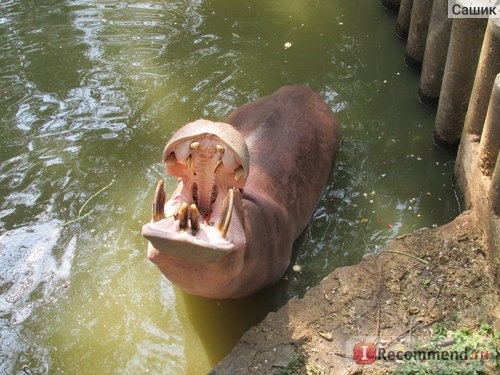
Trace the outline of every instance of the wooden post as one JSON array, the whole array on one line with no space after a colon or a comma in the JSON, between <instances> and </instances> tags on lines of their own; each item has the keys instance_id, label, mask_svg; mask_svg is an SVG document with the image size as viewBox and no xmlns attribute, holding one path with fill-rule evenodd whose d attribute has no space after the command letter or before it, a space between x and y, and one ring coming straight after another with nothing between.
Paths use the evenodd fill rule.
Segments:
<instances>
[{"instance_id":1,"label":"wooden post","mask_svg":"<svg viewBox=\"0 0 500 375\"><path fill-rule=\"evenodd\" d=\"M453 22L440 96L435 122L434 141L437 146L444 149L450 149L458 146L463 127L475 74L487 19L475 18L461 19L456 17Z\"/></svg>"},{"instance_id":2,"label":"wooden post","mask_svg":"<svg viewBox=\"0 0 500 375\"><path fill-rule=\"evenodd\" d=\"M490 187L490 193L489 191L490 199L494 211L497 216L500 216L500 153L498 153L496 163L494 170Z\"/></svg>"},{"instance_id":3,"label":"wooden post","mask_svg":"<svg viewBox=\"0 0 500 375\"><path fill-rule=\"evenodd\" d=\"M410 26L411 16L413 4L413 0L401 0L397 21L396 34L398 37L404 40L407 40Z\"/></svg>"},{"instance_id":4,"label":"wooden post","mask_svg":"<svg viewBox=\"0 0 500 375\"><path fill-rule=\"evenodd\" d=\"M464 128L467 133L479 135L482 133L483 126L488 108L488 100L486 100L490 94L495 81L495 78L500 71L500 18L490 18L487 25L480 56L473 87L464 124Z\"/></svg>"},{"instance_id":5,"label":"wooden post","mask_svg":"<svg viewBox=\"0 0 500 375\"><path fill-rule=\"evenodd\" d=\"M500 72L496 77L493 86L485 120L479 148L479 166L483 175L491 176L495 167L500 147Z\"/></svg>"},{"instance_id":6,"label":"wooden post","mask_svg":"<svg viewBox=\"0 0 500 375\"><path fill-rule=\"evenodd\" d=\"M445 66L452 24L452 19L448 17L448 0L434 0L429 26L422 69L419 86L418 95L420 101L425 105L429 107L437 107Z\"/></svg>"},{"instance_id":7,"label":"wooden post","mask_svg":"<svg viewBox=\"0 0 500 375\"><path fill-rule=\"evenodd\" d=\"M420 71L421 69L424 56L428 30L432 7L433 0L420 0L413 3L412 11L405 56L405 63L408 68L415 71Z\"/></svg>"}]
</instances>

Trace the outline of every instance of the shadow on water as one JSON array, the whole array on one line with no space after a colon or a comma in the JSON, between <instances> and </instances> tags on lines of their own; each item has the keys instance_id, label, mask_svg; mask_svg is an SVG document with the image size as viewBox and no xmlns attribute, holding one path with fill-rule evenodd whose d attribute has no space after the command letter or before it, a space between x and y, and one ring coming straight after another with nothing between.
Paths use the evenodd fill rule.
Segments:
<instances>
[{"instance_id":1,"label":"shadow on water","mask_svg":"<svg viewBox=\"0 0 500 375\"><path fill-rule=\"evenodd\" d=\"M276 311L288 301L287 281L282 280L276 284L248 297L240 299L214 300L191 295L179 291L189 320L199 336L211 364L214 365L228 353L244 332L264 318L270 311Z\"/></svg>"}]
</instances>

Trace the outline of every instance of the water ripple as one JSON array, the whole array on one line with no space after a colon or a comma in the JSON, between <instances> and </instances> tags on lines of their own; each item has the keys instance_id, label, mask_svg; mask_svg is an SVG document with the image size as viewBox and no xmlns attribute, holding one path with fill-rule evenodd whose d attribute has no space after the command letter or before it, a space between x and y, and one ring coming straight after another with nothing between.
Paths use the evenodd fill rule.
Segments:
<instances>
[{"instance_id":1,"label":"water ripple","mask_svg":"<svg viewBox=\"0 0 500 375\"><path fill-rule=\"evenodd\" d=\"M8 231L0 236L0 346L3 360L0 364L0 371L13 374L12 367L17 361L18 357L29 352L33 345L34 341L22 324L36 309L55 302L59 290L66 287L69 279L76 247L76 236L68 240L61 254L56 255L55 250L60 244L62 227L57 226L61 223L55 220L44 221L42 217L39 223ZM34 350L41 353L40 361L45 362L47 358L46 351L43 347L38 347Z\"/></svg>"}]
</instances>

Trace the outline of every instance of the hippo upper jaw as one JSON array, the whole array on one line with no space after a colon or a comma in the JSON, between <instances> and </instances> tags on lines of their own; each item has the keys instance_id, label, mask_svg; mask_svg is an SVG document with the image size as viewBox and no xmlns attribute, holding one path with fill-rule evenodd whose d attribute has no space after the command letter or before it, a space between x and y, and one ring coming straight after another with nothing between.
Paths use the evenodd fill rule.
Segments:
<instances>
[{"instance_id":1,"label":"hippo upper jaw","mask_svg":"<svg viewBox=\"0 0 500 375\"><path fill-rule=\"evenodd\" d=\"M142 233L150 242L155 249L164 254L189 261L213 263L234 252L243 239L239 238L244 231L244 222L240 188L245 184L249 166L249 154L242 136L231 125L203 120L198 120L183 127L175 134L164 149L163 158L167 173L180 178L179 186L166 203L162 180L158 183L153 202L153 221L143 226ZM238 218L233 221L235 213Z\"/></svg>"}]
</instances>

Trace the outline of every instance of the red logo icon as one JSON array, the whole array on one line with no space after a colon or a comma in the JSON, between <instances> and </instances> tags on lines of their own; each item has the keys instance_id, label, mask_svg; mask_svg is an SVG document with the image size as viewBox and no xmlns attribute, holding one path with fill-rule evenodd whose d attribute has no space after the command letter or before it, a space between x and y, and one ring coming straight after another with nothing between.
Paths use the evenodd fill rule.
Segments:
<instances>
[{"instance_id":1,"label":"red logo icon","mask_svg":"<svg viewBox=\"0 0 500 375\"><path fill-rule=\"evenodd\" d=\"M376 346L372 343L364 342L356 343L353 349L353 354L355 362L359 364L371 364L376 361L377 354L377 350Z\"/></svg>"}]
</instances>

